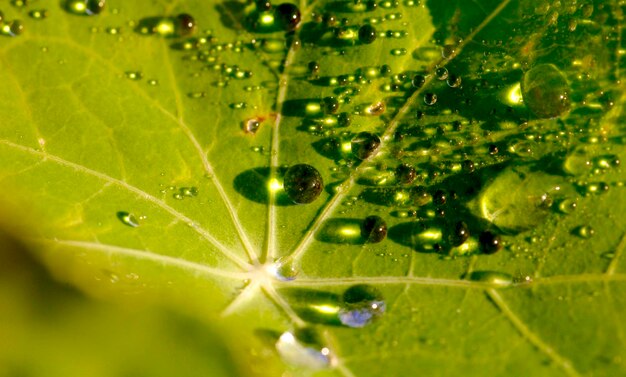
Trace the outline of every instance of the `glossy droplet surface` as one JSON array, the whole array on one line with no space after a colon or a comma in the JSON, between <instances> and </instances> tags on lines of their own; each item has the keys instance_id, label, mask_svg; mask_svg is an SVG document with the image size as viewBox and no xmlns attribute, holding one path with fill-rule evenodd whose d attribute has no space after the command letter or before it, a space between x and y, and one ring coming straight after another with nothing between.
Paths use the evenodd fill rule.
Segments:
<instances>
[{"instance_id":1,"label":"glossy droplet surface","mask_svg":"<svg viewBox=\"0 0 626 377\"><path fill-rule=\"evenodd\" d=\"M360 284L351 287L346 290L343 295L343 305L339 312L339 318L342 324L349 327L358 328L364 327L382 315L385 311L386 307L383 296L379 290L372 286L364 284Z\"/></svg>"},{"instance_id":2,"label":"glossy droplet surface","mask_svg":"<svg viewBox=\"0 0 626 377\"><path fill-rule=\"evenodd\" d=\"M293 331L287 331L280 335L275 345L276 350L285 363L297 367L313 370L318 370L328 368L331 363L331 359L330 350L322 345L313 329L309 328L304 328Z\"/></svg>"},{"instance_id":3,"label":"glossy droplet surface","mask_svg":"<svg viewBox=\"0 0 626 377\"><path fill-rule=\"evenodd\" d=\"M364 44L369 44L373 43L376 39L377 34L375 28L371 25L367 24L360 27L358 33L358 37L360 42Z\"/></svg>"},{"instance_id":4,"label":"glossy droplet surface","mask_svg":"<svg viewBox=\"0 0 626 377\"><path fill-rule=\"evenodd\" d=\"M290 167L286 172L284 178L284 189L288 197L294 202L300 204L312 203L320 195L323 190L324 186L323 180L319 172L312 166L305 164L299 164Z\"/></svg>"},{"instance_id":5,"label":"glossy droplet surface","mask_svg":"<svg viewBox=\"0 0 626 377\"><path fill-rule=\"evenodd\" d=\"M419 75L414 76L411 83L413 87L418 89L422 87L425 83L426 79L423 75Z\"/></svg>"},{"instance_id":6,"label":"glossy droplet surface","mask_svg":"<svg viewBox=\"0 0 626 377\"><path fill-rule=\"evenodd\" d=\"M370 243L378 243L382 241L386 238L387 232L387 225L384 219L378 216L373 215L365 218L361 225L361 236Z\"/></svg>"},{"instance_id":7,"label":"glossy droplet surface","mask_svg":"<svg viewBox=\"0 0 626 377\"><path fill-rule=\"evenodd\" d=\"M417 177L417 173L414 167L408 164L404 163L397 166L395 170L395 175L398 183L403 184L409 184L413 182Z\"/></svg>"},{"instance_id":8,"label":"glossy droplet surface","mask_svg":"<svg viewBox=\"0 0 626 377\"><path fill-rule=\"evenodd\" d=\"M502 246L502 241L500 236L490 231L484 231L480 234L479 239L481 250L486 254L493 254L497 252L502 249L503 245Z\"/></svg>"},{"instance_id":9,"label":"glossy droplet surface","mask_svg":"<svg viewBox=\"0 0 626 377\"><path fill-rule=\"evenodd\" d=\"M351 145L352 152L358 159L362 160L366 159L375 153L375 152L380 145L380 139L377 135L367 132L361 132L355 136L352 140Z\"/></svg>"},{"instance_id":10,"label":"glossy droplet surface","mask_svg":"<svg viewBox=\"0 0 626 377\"><path fill-rule=\"evenodd\" d=\"M81 15L96 15L100 13L104 10L106 2L105 0L68 0L66 4L66 9L73 13Z\"/></svg>"},{"instance_id":11,"label":"glossy droplet surface","mask_svg":"<svg viewBox=\"0 0 626 377\"><path fill-rule=\"evenodd\" d=\"M523 100L533 114L539 118L551 118L556 117L568 111L571 105L570 100L570 88L565 76L557 67L552 64L539 64L525 73L521 85Z\"/></svg>"},{"instance_id":12,"label":"glossy droplet surface","mask_svg":"<svg viewBox=\"0 0 626 377\"><path fill-rule=\"evenodd\" d=\"M196 28L196 21L191 15L184 13L178 15L175 19L176 23L176 33L180 36L190 36L195 32Z\"/></svg>"},{"instance_id":13,"label":"glossy droplet surface","mask_svg":"<svg viewBox=\"0 0 626 377\"><path fill-rule=\"evenodd\" d=\"M132 227L138 227L139 223L136 217L131 213L123 211L119 211L116 215L119 220L125 225Z\"/></svg>"},{"instance_id":14,"label":"glossy droplet surface","mask_svg":"<svg viewBox=\"0 0 626 377\"><path fill-rule=\"evenodd\" d=\"M279 22L280 26L283 30L290 31L294 30L297 27L301 20L301 15L300 11L296 5L289 3L282 3L276 7L275 12L277 21Z\"/></svg>"}]
</instances>

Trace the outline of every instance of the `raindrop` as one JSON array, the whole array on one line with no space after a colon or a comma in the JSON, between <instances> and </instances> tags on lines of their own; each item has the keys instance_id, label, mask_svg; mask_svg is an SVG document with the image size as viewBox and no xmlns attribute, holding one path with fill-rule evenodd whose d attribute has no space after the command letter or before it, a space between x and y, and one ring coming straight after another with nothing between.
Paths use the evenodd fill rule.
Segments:
<instances>
[{"instance_id":1,"label":"raindrop","mask_svg":"<svg viewBox=\"0 0 626 377\"><path fill-rule=\"evenodd\" d=\"M244 122L244 123L243 127L244 131L245 132L249 134L256 134L260 126L261 122L256 118L252 118Z\"/></svg>"},{"instance_id":2,"label":"raindrop","mask_svg":"<svg viewBox=\"0 0 626 377\"><path fill-rule=\"evenodd\" d=\"M369 285L361 284L350 287L343 293L343 305L339 312L339 318L342 324L349 327L356 328L360 328L365 326L381 316L385 312L386 306L382 295L378 289Z\"/></svg>"},{"instance_id":3,"label":"raindrop","mask_svg":"<svg viewBox=\"0 0 626 377\"><path fill-rule=\"evenodd\" d=\"M361 236L370 243L378 243L384 240L387 234L387 224L382 218L378 216L373 215L365 218L361 225Z\"/></svg>"},{"instance_id":4,"label":"raindrop","mask_svg":"<svg viewBox=\"0 0 626 377\"><path fill-rule=\"evenodd\" d=\"M468 226L464 221L458 221L454 227L453 233L451 237L451 244L454 246L460 246L469 238L470 234Z\"/></svg>"},{"instance_id":5,"label":"raindrop","mask_svg":"<svg viewBox=\"0 0 626 377\"><path fill-rule=\"evenodd\" d=\"M430 106L434 105L437 101L437 95L433 93L426 93L424 96L424 102L425 104Z\"/></svg>"},{"instance_id":6,"label":"raindrop","mask_svg":"<svg viewBox=\"0 0 626 377\"><path fill-rule=\"evenodd\" d=\"M294 202L300 204L304 204L313 202L320 195L323 190L324 186L323 180L319 172L312 166L305 164L298 164L290 167L286 172L284 178L284 189L288 197Z\"/></svg>"},{"instance_id":7,"label":"raindrop","mask_svg":"<svg viewBox=\"0 0 626 377\"><path fill-rule=\"evenodd\" d=\"M423 75L418 74L413 77L412 82L411 82L413 87L417 89L421 88L425 83L426 79Z\"/></svg>"},{"instance_id":8,"label":"raindrop","mask_svg":"<svg viewBox=\"0 0 626 377\"><path fill-rule=\"evenodd\" d=\"M481 247L482 251L486 254L493 254L497 252L502 249L503 245L502 246L502 241L500 236L490 231L484 231L479 235L479 240Z\"/></svg>"},{"instance_id":9,"label":"raindrop","mask_svg":"<svg viewBox=\"0 0 626 377\"><path fill-rule=\"evenodd\" d=\"M363 160L367 159L375 153L380 144L380 139L377 135L367 132L361 132L354 137L351 142L351 148L352 152L358 159Z\"/></svg>"},{"instance_id":10,"label":"raindrop","mask_svg":"<svg viewBox=\"0 0 626 377\"><path fill-rule=\"evenodd\" d=\"M276 11L277 19L282 29L288 31L292 31L297 27L301 20L301 15L300 11L296 5L289 3L282 3L276 7Z\"/></svg>"},{"instance_id":11,"label":"raindrop","mask_svg":"<svg viewBox=\"0 0 626 377\"><path fill-rule=\"evenodd\" d=\"M116 215L119 220L124 224L131 227L138 227L139 223L136 217L132 214L128 212L123 211L119 211Z\"/></svg>"},{"instance_id":12,"label":"raindrop","mask_svg":"<svg viewBox=\"0 0 626 377\"><path fill-rule=\"evenodd\" d=\"M585 225L577 227L573 230L573 234L574 234L582 238L587 239L591 238L595 234L595 230L590 226L588 225Z\"/></svg>"},{"instance_id":13,"label":"raindrop","mask_svg":"<svg viewBox=\"0 0 626 377\"><path fill-rule=\"evenodd\" d=\"M374 42L376 38L377 34L376 29L371 25L367 24L360 27L358 33L358 37L360 42L364 44L370 44Z\"/></svg>"},{"instance_id":14,"label":"raindrop","mask_svg":"<svg viewBox=\"0 0 626 377\"><path fill-rule=\"evenodd\" d=\"M436 75L437 79L442 81L447 79L449 75L448 72L448 70L444 67L439 67L441 68L437 68L435 72L435 77Z\"/></svg>"},{"instance_id":15,"label":"raindrop","mask_svg":"<svg viewBox=\"0 0 626 377\"><path fill-rule=\"evenodd\" d=\"M48 14L47 10L43 9L40 9L36 10L31 10L28 15L34 19L35 19L39 20L47 18Z\"/></svg>"},{"instance_id":16,"label":"raindrop","mask_svg":"<svg viewBox=\"0 0 626 377\"><path fill-rule=\"evenodd\" d=\"M395 175L398 182L402 184L410 184L416 179L417 175L415 168L408 164L404 163L397 166L395 170Z\"/></svg>"},{"instance_id":17,"label":"raindrop","mask_svg":"<svg viewBox=\"0 0 626 377\"><path fill-rule=\"evenodd\" d=\"M539 64L525 73L521 84L523 100L533 114L540 118L551 118L556 117L570 110L570 89L565 75L552 64Z\"/></svg>"},{"instance_id":18,"label":"raindrop","mask_svg":"<svg viewBox=\"0 0 626 377\"><path fill-rule=\"evenodd\" d=\"M89 16L96 15L102 12L105 6L106 2L105 0L68 0L66 4L66 9L72 13L80 15L87 15Z\"/></svg>"},{"instance_id":19,"label":"raindrop","mask_svg":"<svg viewBox=\"0 0 626 377\"><path fill-rule=\"evenodd\" d=\"M281 334L275 345L277 352L286 363L293 366L313 370L318 370L328 368L331 364L331 358L330 351L327 347L323 347L316 333L310 328L302 328L292 332L288 331Z\"/></svg>"}]
</instances>

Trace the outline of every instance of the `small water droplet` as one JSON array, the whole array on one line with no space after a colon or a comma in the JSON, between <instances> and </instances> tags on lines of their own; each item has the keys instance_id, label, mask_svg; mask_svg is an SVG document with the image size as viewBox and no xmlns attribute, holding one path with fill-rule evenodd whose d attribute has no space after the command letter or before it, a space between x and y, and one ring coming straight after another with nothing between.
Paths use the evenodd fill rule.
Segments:
<instances>
[{"instance_id":1,"label":"small water droplet","mask_svg":"<svg viewBox=\"0 0 626 377\"><path fill-rule=\"evenodd\" d=\"M490 231L484 231L480 234L479 239L481 250L486 254L493 254L501 250L503 246L502 241L500 236Z\"/></svg>"},{"instance_id":2,"label":"small water droplet","mask_svg":"<svg viewBox=\"0 0 626 377\"><path fill-rule=\"evenodd\" d=\"M252 134L256 134L256 133L260 127L261 123L258 118L252 118L245 121L244 120L243 128L245 133Z\"/></svg>"},{"instance_id":3,"label":"small water droplet","mask_svg":"<svg viewBox=\"0 0 626 377\"><path fill-rule=\"evenodd\" d=\"M575 228L572 233L582 238L587 239L588 239L594 236L595 232L595 231L591 226L587 225L583 225Z\"/></svg>"},{"instance_id":4,"label":"small water droplet","mask_svg":"<svg viewBox=\"0 0 626 377\"><path fill-rule=\"evenodd\" d=\"M131 227L138 227L139 223L136 217L131 213L123 211L119 211L116 215L119 220L124 224Z\"/></svg>"},{"instance_id":5,"label":"small water droplet","mask_svg":"<svg viewBox=\"0 0 626 377\"><path fill-rule=\"evenodd\" d=\"M376 39L377 34L376 29L371 25L367 24L360 27L358 33L358 37L360 42L364 44L369 44L373 43Z\"/></svg>"},{"instance_id":6,"label":"small water droplet","mask_svg":"<svg viewBox=\"0 0 626 377\"><path fill-rule=\"evenodd\" d=\"M426 93L424 96L424 103L429 106L436 104L437 100L437 95L433 93Z\"/></svg>"},{"instance_id":7,"label":"small water droplet","mask_svg":"<svg viewBox=\"0 0 626 377\"><path fill-rule=\"evenodd\" d=\"M368 115L377 116L381 115L385 112L386 108L385 102L381 101L380 101L371 105L366 108L366 112Z\"/></svg>"},{"instance_id":8,"label":"small water droplet","mask_svg":"<svg viewBox=\"0 0 626 377\"><path fill-rule=\"evenodd\" d=\"M372 286L364 284L360 284L351 287L346 290L343 295L343 305L339 312L339 318L342 324L349 327L356 328L360 328L369 324L374 320L380 317L385 312L386 306L382 295L379 290Z\"/></svg>"},{"instance_id":9,"label":"small water droplet","mask_svg":"<svg viewBox=\"0 0 626 377\"><path fill-rule=\"evenodd\" d=\"M79 15L84 15L91 16L96 15L102 12L105 7L106 1L104 0L68 0L65 5L65 9L72 13Z\"/></svg>"},{"instance_id":10,"label":"small water droplet","mask_svg":"<svg viewBox=\"0 0 626 377\"><path fill-rule=\"evenodd\" d=\"M135 81L140 80L143 78L143 74L141 72L135 71L129 71L125 73L125 74L128 79L133 80Z\"/></svg>"},{"instance_id":11,"label":"small water droplet","mask_svg":"<svg viewBox=\"0 0 626 377\"><path fill-rule=\"evenodd\" d=\"M380 145L380 139L377 135L367 132L361 132L354 137L351 142L351 148L352 152L358 159L363 160L367 159L374 154Z\"/></svg>"},{"instance_id":12,"label":"small water droplet","mask_svg":"<svg viewBox=\"0 0 626 377\"><path fill-rule=\"evenodd\" d=\"M31 10L29 13L29 16L34 19L41 20L47 18L48 14L47 10L43 9L39 9L35 10Z\"/></svg>"}]
</instances>

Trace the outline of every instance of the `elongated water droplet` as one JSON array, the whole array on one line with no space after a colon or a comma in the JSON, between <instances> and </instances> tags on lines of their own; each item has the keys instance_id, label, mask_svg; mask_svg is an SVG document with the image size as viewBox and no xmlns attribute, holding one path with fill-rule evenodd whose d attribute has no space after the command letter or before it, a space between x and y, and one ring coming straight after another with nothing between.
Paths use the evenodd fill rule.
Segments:
<instances>
[{"instance_id":1,"label":"elongated water droplet","mask_svg":"<svg viewBox=\"0 0 626 377\"><path fill-rule=\"evenodd\" d=\"M131 227L138 227L139 223L136 217L132 214L128 212L123 211L119 211L116 215L117 215L118 219L124 224Z\"/></svg>"},{"instance_id":2,"label":"elongated water droplet","mask_svg":"<svg viewBox=\"0 0 626 377\"><path fill-rule=\"evenodd\" d=\"M323 346L314 330L310 328L303 328L292 332L290 331L284 332L279 338L275 345L277 352L286 363L293 366L314 370L318 370L328 368L331 364L331 354L328 348Z\"/></svg>"},{"instance_id":3,"label":"elongated water droplet","mask_svg":"<svg viewBox=\"0 0 626 377\"><path fill-rule=\"evenodd\" d=\"M383 296L378 289L369 285L361 284L350 287L344 292L343 299L343 306L339 312L340 321L346 326L356 328L362 328L381 316L385 311L386 307Z\"/></svg>"},{"instance_id":4,"label":"elongated water droplet","mask_svg":"<svg viewBox=\"0 0 626 377\"><path fill-rule=\"evenodd\" d=\"M96 15L102 12L105 7L106 1L104 0L68 0L66 4L65 8L72 13L80 15L85 15L89 16Z\"/></svg>"}]
</instances>

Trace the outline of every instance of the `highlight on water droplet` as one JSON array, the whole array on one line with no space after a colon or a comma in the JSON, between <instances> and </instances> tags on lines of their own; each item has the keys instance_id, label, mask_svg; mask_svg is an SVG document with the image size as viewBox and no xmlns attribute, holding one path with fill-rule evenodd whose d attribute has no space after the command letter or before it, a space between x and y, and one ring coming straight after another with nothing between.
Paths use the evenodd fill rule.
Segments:
<instances>
[{"instance_id":1,"label":"highlight on water droplet","mask_svg":"<svg viewBox=\"0 0 626 377\"><path fill-rule=\"evenodd\" d=\"M65 9L70 12L78 15L82 15L91 16L96 15L100 13L104 10L106 2L105 0L67 0L65 4Z\"/></svg>"},{"instance_id":2,"label":"highlight on water droplet","mask_svg":"<svg viewBox=\"0 0 626 377\"><path fill-rule=\"evenodd\" d=\"M486 283L496 288L502 288L510 286L514 282L513 277L509 274L503 272L491 271L475 271L470 274L469 279L474 281Z\"/></svg>"},{"instance_id":3,"label":"highlight on water droplet","mask_svg":"<svg viewBox=\"0 0 626 377\"><path fill-rule=\"evenodd\" d=\"M306 327L292 331L287 331L281 334L275 345L276 350L284 362L292 366L308 369L313 371L328 368L332 365L332 356L329 348L322 345L314 329Z\"/></svg>"},{"instance_id":4,"label":"highlight on water droplet","mask_svg":"<svg viewBox=\"0 0 626 377\"><path fill-rule=\"evenodd\" d=\"M342 324L349 327L358 328L364 327L384 314L386 307L382 293L374 287L366 284L359 284L351 287L346 290L343 295L343 305L339 312L339 318Z\"/></svg>"},{"instance_id":5,"label":"highlight on water droplet","mask_svg":"<svg viewBox=\"0 0 626 377\"><path fill-rule=\"evenodd\" d=\"M137 219L134 214L128 212L122 211L120 211L116 213L117 218L124 224L131 227L138 227L139 223Z\"/></svg>"}]
</instances>

